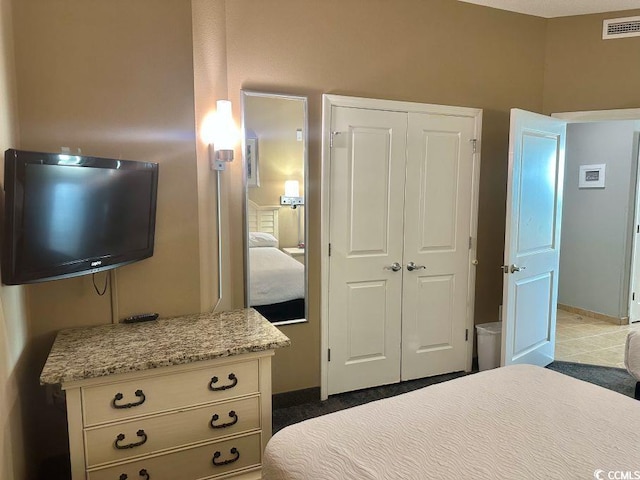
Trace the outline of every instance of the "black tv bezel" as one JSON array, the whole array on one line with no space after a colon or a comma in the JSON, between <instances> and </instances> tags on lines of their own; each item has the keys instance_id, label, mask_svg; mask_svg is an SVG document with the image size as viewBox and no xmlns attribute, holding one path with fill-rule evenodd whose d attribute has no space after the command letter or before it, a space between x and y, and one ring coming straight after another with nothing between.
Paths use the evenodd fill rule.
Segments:
<instances>
[{"instance_id":1,"label":"black tv bezel","mask_svg":"<svg viewBox=\"0 0 640 480\"><path fill-rule=\"evenodd\" d=\"M5 199L4 204L4 228L2 246L2 283L6 285L14 285L34 283L67 278L101 272L151 257L154 252L158 178L159 168L158 163L126 160L119 160L92 156L37 152L9 149L5 151L4 178ZM28 164L36 164L70 166L81 168L94 168L148 170L152 173L151 182L150 217L147 247L117 255L111 254L80 259L48 268L24 271L17 262L20 257L22 235L20 218L23 216L25 171ZM73 164L68 163L73 158ZM99 267L95 262L100 262Z\"/></svg>"}]
</instances>

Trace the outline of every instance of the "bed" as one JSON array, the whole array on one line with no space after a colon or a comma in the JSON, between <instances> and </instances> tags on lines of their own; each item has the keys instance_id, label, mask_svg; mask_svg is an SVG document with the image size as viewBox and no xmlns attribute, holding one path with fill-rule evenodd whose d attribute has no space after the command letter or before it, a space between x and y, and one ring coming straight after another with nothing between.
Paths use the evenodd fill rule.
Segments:
<instances>
[{"instance_id":1,"label":"bed","mask_svg":"<svg viewBox=\"0 0 640 480\"><path fill-rule=\"evenodd\" d=\"M282 322L305 318L305 266L279 249L278 234L278 207L261 206L249 201L249 237L248 241L249 251L249 304L272 322Z\"/></svg>"},{"instance_id":2,"label":"bed","mask_svg":"<svg viewBox=\"0 0 640 480\"><path fill-rule=\"evenodd\" d=\"M263 480L342 479L539 479L640 478L640 403L634 399L544 368L527 365L517 365L490 370L291 425L275 434L267 445L263 466ZM639 472L634 476L607 476L611 472Z\"/></svg>"}]
</instances>

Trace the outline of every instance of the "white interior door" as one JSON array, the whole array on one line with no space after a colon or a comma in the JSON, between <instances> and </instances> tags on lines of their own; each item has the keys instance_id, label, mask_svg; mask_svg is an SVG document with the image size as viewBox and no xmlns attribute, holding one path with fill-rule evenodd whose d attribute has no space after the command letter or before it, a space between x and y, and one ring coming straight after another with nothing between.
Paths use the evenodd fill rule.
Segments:
<instances>
[{"instance_id":1,"label":"white interior door","mask_svg":"<svg viewBox=\"0 0 640 480\"><path fill-rule=\"evenodd\" d=\"M526 363L544 366L552 362L554 358L562 199L566 129L565 121L513 108L511 113L504 267L502 351L502 365Z\"/></svg>"},{"instance_id":2,"label":"white interior door","mask_svg":"<svg viewBox=\"0 0 640 480\"><path fill-rule=\"evenodd\" d=\"M475 119L471 117L433 114L409 113L406 185L404 259L402 357L402 379L406 380L462 370L466 368L467 348L466 331L467 317L467 300L469 295L470 249L474 160ZM418 267L411 267L410 261Z\"/></svg>"},{"instance_id":3,"label":"white interior door","mask_svg":"<svg viewBox=\"0 0 640 480\"><path fill-rule=\"evenodd\" d=\"M331 149L330 208L330 231L328 336L330 352L328 367L328 393L331 394L400 381L400 357L403 225L407 116L403 113L333 106L331 113L331 131L335 132Z\"/></svg>"}]
</instances>

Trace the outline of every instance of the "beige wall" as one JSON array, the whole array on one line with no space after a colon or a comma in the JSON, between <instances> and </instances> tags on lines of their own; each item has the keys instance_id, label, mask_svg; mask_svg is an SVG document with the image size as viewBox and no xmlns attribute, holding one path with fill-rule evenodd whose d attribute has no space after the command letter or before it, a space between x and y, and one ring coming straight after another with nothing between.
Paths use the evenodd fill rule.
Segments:
<instances>
[{"instance_id":1,"label":"beige wall","mask_svg":"<svg viewBox=\"0 0 640 480\"><path fill-rule=\"evenodd\" d=\"M28 398L23 392L24 384L29 381L25 368L24 352L29 338L29 330L22 287L0 286L0 432L0 479L18 479L26 478L28 466L32 458L24 444L24 427L23 416L27 410L23 402ZM10 0L0 0L0 153L9 148L16 148L19 144L16 106L15 71L13 44L12 6ZM4 185L3 169L0 176Z\"/></svg>"},{"instance_id":2,"label":"beige wall","mask_svg":"<svg viewBox=\"0 0 640 480\"><path fill-rule=\"evenodd\" d=\"M23 148L41 151L58 151L62 146L99 156L159 162L160 171L155 250L153 258L118 269L118 316L155 310L164 316L199 311L198 207L195 186L196 182L191 16L190 1L119 0L112 2L75 0L53 1L27 0L19 2L16 11L16 31L19 114ZM110 322L109 296L98 297L93 290L90 276L35 285L30 288L35 334L50 332L62 327Z\"/></svg>"},{"instance_id":3,"label":"beige wall","mask_svg":"<svg viewBox=\"0 0 640 480\"><path fill-rule=\"evenodd\" d=\"M117 313L119 317L142 312L157 312L164 316L196 312L200 310L199 232L194 119L193 42L191 27L191 2L187 0L111 0L20 0L15 3L15 34L19 119L22 148L40 151L58 151L62 145L91 155L158 162L160 166L155 251L152 258L117 269ZM24 405L33 421L32 448L42 457L63 451L66 447L64 417L59 410L46 405L43 388L38 386L38 377L56 331L65 327L109 323L111 314L109 293L102 297L96 295L89 276L28 286L30 321L34 337L28 355L32 398ZM99 274L100 285L106 274Z\"/></svg>"},{"instance_id":4,"label":"beige wall","mask_svg":"<svg viewBox=\"0 0 640 480\"><path fill-rule=\"evenodd\" d=\"M544 90L544 113L572 111L631 108L640 108L640 37L626 38L611 40L602 40L602 20L607 19L640 15L640 10L550 19L548 25Z\"/></svg>"},{"instance_id":5,"label":"beige wall","mask_svg":"<svg viewBox=\"0 0 640 480\"><path fill-rule=\"evenodd\" d=\"M276 352L273 368L275 392L319 386L320 225L319 221L320 176L321 94L328 93L484 108L478 247L479 261L476 292L476 322L496 321L501 300L502 277L497 266L501 265L503 249L509 109L515 107L538 111L542 108L543 76L546 20L448 0L370 0L277 0L267 1L233 0L226 5L227 23L228 87L230 97L237 103L241 89L308 95L310 115L309 186L306 210L310 224L309 253L309 323L281 328L292 340L292 347ZM239 170L234 177L231 232L234 237L233 263L242 262L241 183ZM236 276L233 288L242 289L242 278Z\"/></svg>"},{"instance_id":6,"label":"beige wall","mask_svg":"<svg viewBox=\"0 0 640 480\"><path fill-rule=\"evenodd\" d=\"M227 99L227 73L225 4L224 0L192 0L193 55L197 166L200 255L200 311L211 311L216 305L218 310L229 309L233 299L230 289L230 262L222 262L222 294L219 299L218 258L217 254L219 241L223 251L223 258L229 258L229 238L224 229L219 240L216 232L217 212L217 173L210 170L208 145L203 140L202 131L207 119L215 112L217 99ZM228 175L224 172L220 172L220 199L221 221L223 225L228 225Z\"/></svg>"}]
</instances>

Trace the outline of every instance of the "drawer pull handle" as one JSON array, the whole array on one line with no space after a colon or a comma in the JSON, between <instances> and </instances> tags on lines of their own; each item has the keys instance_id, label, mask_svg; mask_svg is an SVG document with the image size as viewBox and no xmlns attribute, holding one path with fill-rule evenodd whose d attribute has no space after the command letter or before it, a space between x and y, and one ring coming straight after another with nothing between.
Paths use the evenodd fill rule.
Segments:
<instances>
[{"instance_id":1,"label":"drawer pull handle","mask_svg":"<svg viewBox=\"0 0 640 480\"><path fill-rule=\"evenodd\" d=\"M225 385L217 387L214 387L214 384L218 382L218 380L219 380L217 376L212 377L211 381L209 385L209 389L212 391L220 391L230 389L236 386L238 382L238 380L235 374L234 373L230 373L228 377L228 379L232 381L232 383Z\"/></svg>"},{"instance_id":2,"label":"drawer pull handle","mask_svg":"<svg viewBox=\"0 0 640 480\"><path fill-rule=\"evenodd\" d=\"M119 405L115 402L122 400L124 396L122 393L117 393L112 401L112 407L116 409L123 409L135 407L141 405L145 402L146 398L142 390L136 390L135 395L141 399L136 402Z\"/></svg>"},{"instance_id":3,"label":"drawer pull handle","mask_svg":"<svg viewBox=\"0 0 640 480\"><path fill-rule=\"evenodd\" d=\"M147 436L144 430L138 430L135 434L143 439L139 442L122 445L118 444L125 439L125 434L119 433L114 443L115 448L121 450L128 449L143 445L147 440Z\"/></svg>"},{"instance_id":4,"label":"drawer pull handle","mask_svg":"<svg viewBox=\"0 0 640 480\"><path fill-rule=\"evenodd\" d=\"M144 480L150 480L150 476L147 471L146 469L142 469L139 471L139 475L144 478L142 479ZM121 474L119 478L119 480L127 480L128 478L127 474Z\"/></svg>"},{"instance_id":5,"label":"drawer pull handle","mask_svg":"<svg viewBox=\"0 0 640 480\"><path fill-rule=\"evenodd\" d=\"M234 448L231 448L230 453L236 457L230 459L221 461L217 461L217 459L221 456L221 452L220 451L216 451L213 456L212 461L215 466L222 466L230 464L235 462L240 458L240 454L236 447L232 447Z\"/></svg>"},{"instance_id":6,"label":"drawer pull handle","mask_svg":"<svg viewBox=\"0 0 640 480\"><path fill-rule=\"evenodd\" d=\"M233 410L228 413L229 417L233 419L233 421L226 423L225 423L218 425L214 425L214 421L215 422L219 419L219 415L218 414L214 414L211 419L210 424L211 428L217 429L230 427L234 425L238 422L238 417L235 411L234 412Z\"/></svg>"}]
</instances>

